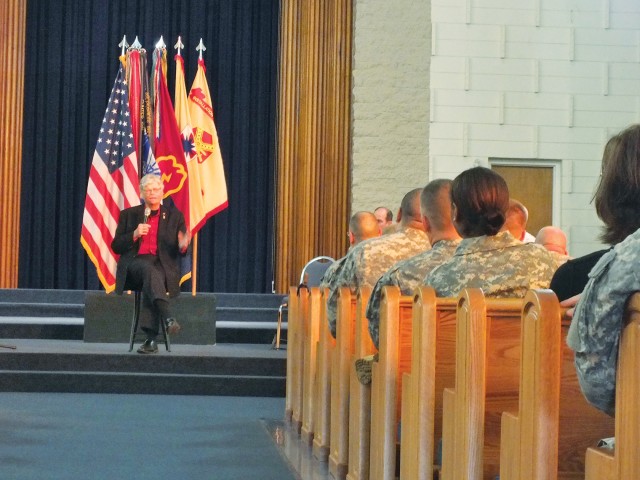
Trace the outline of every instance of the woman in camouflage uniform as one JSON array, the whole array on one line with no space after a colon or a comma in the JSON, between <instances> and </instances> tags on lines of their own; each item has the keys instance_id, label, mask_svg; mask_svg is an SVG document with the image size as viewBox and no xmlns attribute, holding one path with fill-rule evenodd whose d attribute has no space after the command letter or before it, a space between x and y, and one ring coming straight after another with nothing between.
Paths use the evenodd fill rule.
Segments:
<instances>
[{"instance_id":1,"label":"woman in camouflage uniform","mask_svg":"<svg viewBox=\"0 0 640 480\"><path fill-rule=\"evenodd\" d=\"M586 399L596 407L613 416L615 408L615 385L618 350L624 309L627 299L633 292L640 291L640 271L638 267L640 259L640 179L640 125L633 125L617 135L609 154L605 151L600 182L594 198L597 213L605 225L601 239L605 242L616 246L604 254L589 273L589 279L577 305L566 342L575 352L575 363L580 384Z\"/></svg>"},{"instance_id":2,"label":"woman in camouflage uniform","mask_svg":"<svg viewBox=\"0 0 640 480\"><path fill-rule=\"evenodd\" d=\"M456 297L463 288L481 288L487 297L523 297L529 289L547 288L555 270L555 263L543 246L531 243L525 244L514 238L508 231L502 231L509 202L509 193L506 181L497 173L485 167L476 167L463 172L454 179L451 189L452 217L455 228L463 239L451 259L432 270L425 278L425 284L432 286L440 297Z\"/></svg>"}]
</instances>

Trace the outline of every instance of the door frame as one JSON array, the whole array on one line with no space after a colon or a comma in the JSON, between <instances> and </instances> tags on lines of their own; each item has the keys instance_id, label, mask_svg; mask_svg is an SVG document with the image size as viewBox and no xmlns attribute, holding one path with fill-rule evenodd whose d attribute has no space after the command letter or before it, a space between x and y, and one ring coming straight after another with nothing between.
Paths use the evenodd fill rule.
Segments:
<instances>
[{"instance_id":1,"label":"door frame","mask_svg":"<svg viewBox=\"0 0 640 480\"><path fill-rule=\"evenodd\" d=\"M561 169L562 160L538 159L524 159L489 157L488 162L490 166L531 167L539 167L552 168L552 197L551 201L552 207L552 226L561 227L561 194L562 190L561 179Z\"/></svg>"}]
</instances>

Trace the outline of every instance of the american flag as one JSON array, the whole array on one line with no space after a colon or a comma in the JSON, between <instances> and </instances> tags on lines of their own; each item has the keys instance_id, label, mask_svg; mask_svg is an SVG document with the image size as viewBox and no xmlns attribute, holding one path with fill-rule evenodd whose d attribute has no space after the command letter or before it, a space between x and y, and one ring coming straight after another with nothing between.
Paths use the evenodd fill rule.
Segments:
<instances>
[{"instance_id":1,"label":"american flag","mask_svg":"<svg viewBox=\"0 0 640 480\"><path fill-rule=\"evenodd\" d=\"M99 279L107 292L114 291L117 257L110 248L116 229L120 211L125 208L140 204L138 165L130 118L128 95L128 89L121 63L109 100L93 157L89 177L82 225L81 242L91 260L95 265Z\"/></svg>"}]
</instances>

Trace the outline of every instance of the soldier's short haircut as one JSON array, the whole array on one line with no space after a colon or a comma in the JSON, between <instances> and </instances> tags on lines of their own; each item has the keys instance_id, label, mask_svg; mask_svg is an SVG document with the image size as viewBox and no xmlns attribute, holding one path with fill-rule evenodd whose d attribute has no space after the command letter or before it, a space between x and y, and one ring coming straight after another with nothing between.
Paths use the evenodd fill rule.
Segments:
<instances>
[{"instance_id":1,"label":"soldier's short haircut","mask_svg":"<svg viewBox=\"0 0 640 480\"><path fill-rule=\"evenodd\" d=\"M421 203L422 214L425 215L436 230L445 230L451 226L451 206L450 193L452 181L449 179L437 179L428 183L422 190L420 199Z\"/></svg>"},{"instance_id":2,"label":"soldier's short haircut","mask_svg":"<svg viewBox=\"0 0 640 480\"><path fill-rule=\"evenodd\" d=\"M412 221L421 221L420 198L422 188L417 188L410 191L403 197L400 208L402 216L401 222L406 223Z\"/></svg>"},{"instance_id":3,"label":"soldier's short haircut","mask_svg":"<svg viewBox=\"0 0 640 480\"><path fill-rule=\"evenodd\" d=\"M360 211L352 215L349 224L349 230L354 236L357 242L367 239L379 236L380 230L376 217L371 212L365 211Z\"/></svg>"},{"instance_id":4,"label":"soldier's short haircut","mask_svg":"<svg viewBox=\"0 0 640 480\"><path fill-rule=\"evenodd\" d=\"M494 235L498 233L505 222L506 212L509 205L509 194L508 187L505 181L496 171L483 167L474 167L463 172L454 179L451 188L451 199L457 208L456 225L459 234L463 237L475 237L485 235Z\"/></svg>"}]
</instances>

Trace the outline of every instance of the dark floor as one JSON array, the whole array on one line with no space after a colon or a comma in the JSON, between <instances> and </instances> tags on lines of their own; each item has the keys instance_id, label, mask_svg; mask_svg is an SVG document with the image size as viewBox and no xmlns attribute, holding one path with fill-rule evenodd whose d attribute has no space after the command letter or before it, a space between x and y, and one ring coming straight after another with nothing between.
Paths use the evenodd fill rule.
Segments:
<instances>
[{"instance_id":1,"label":"dark floor","mask_svg":"<svg viewBox=\"0 0 640 480\"><path fill-rule=\"evenodd\" d=\"M291 479L302 478L292 468L293 463L286 459L283 441L286 431L279 420L284 412L284 398L79 394L0 393L0 479L134 479Z\"/></svg>"}]
</instances>

